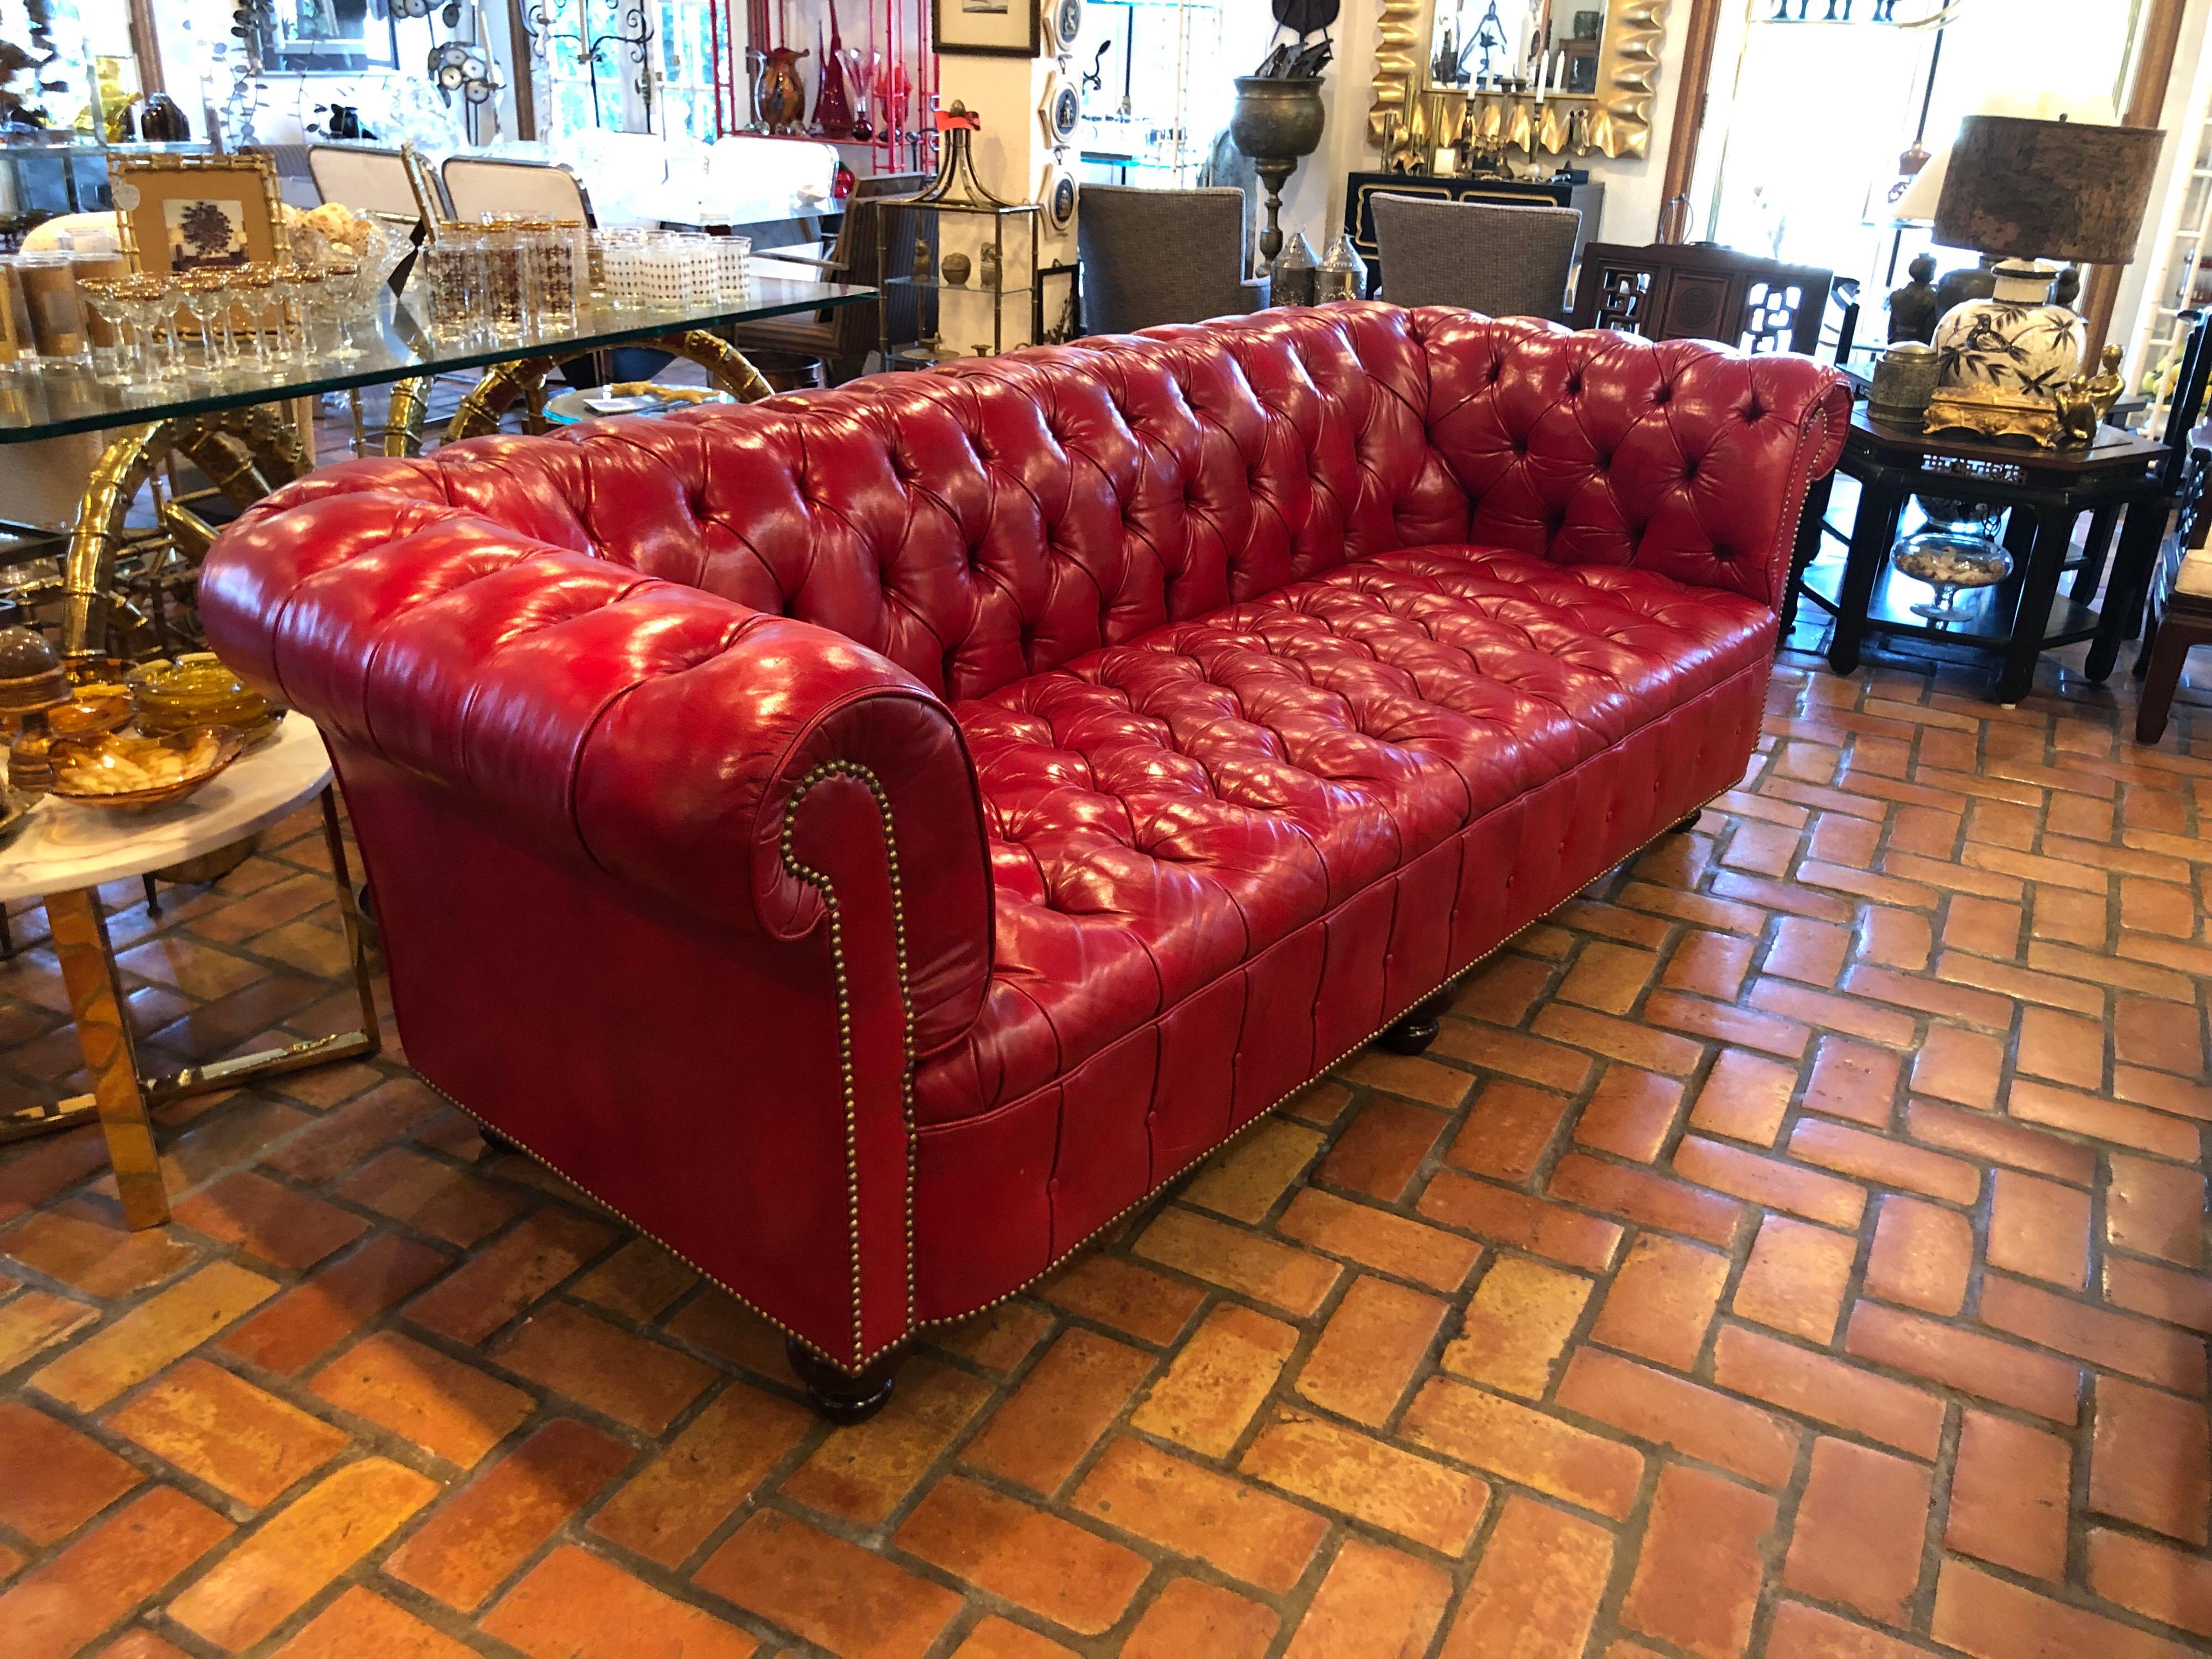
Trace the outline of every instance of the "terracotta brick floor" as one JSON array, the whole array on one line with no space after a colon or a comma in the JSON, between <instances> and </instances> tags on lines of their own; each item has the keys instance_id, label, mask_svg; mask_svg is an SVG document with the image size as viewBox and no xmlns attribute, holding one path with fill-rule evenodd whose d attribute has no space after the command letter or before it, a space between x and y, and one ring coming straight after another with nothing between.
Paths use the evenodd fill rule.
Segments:
<instances>
[{"instance_id":1,"label":"terracotta brick floor","mask_svg":"<svg viewBox=\"0 0 2212 1659\"><path fill-rule=\"evenodd\" d=\"M833 1433L805 1412L767 1329L552 1176L492 1150L390 1056L172 1113L164 1133L179 1224L125 1235L90 1132L0 1153L0 1650L10 1659L284 1654L287 1659L431 1659L471 1651L544 1659L717 1659L754 1653L1443 1659L1890 1659L1954 1650L1984 1659L2202 1653L2212 1632L2203 1143L2212 862L2212 719L2200 698L2155 752L2122 741L2114 698L2058 678L2016 712L1980 702L1975 682L1891 668L1844 680L1786 655L1756 764L1694 835L1669 838L1527 933L1468 981L1427 1058L1359 1055L1041 1286L928 1347L875 1423ZM157 919L123 888L113 924L149 1046L170 1060L348 1018L319 843L302 818L214 890L173 890ZM76 1062L36 910L0 981L5 1097L50 1091Z\"/></svg>"}]
</instances>

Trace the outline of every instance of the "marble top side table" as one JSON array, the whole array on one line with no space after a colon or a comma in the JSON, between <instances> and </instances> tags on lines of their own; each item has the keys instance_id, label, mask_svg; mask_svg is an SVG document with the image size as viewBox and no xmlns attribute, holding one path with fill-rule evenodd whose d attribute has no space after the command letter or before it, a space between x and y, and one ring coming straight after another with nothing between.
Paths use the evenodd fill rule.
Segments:
<instances>
[{"instance_id":1,"label":"marble top side table","mask_svg":"<svg viewBox=\"0 0 2212 1659\"><path fill-rule=\"evenodd\" d=\"M56 1120L97 1115L106 1142L127 1224L137 1230L167 1222L170 1211L155 1147L149 1109L169 1101L322 1063L374 1054L381 1037L365 954L364 933L348 871L328 754L313 722L289 712L272 738L240 757L218 777L182 800L141 813L108 811L46 797L33 807L19 832L0 852L0 901L36 897L44 902L85 1061L94 1084L92 1097L63 1102ZM146 875L215 852L267 828L319 797L362 1014L361 1030L194 1066L162 1079L142 1078L97 890L104 883Z\"/></svg>"}]
</instances>

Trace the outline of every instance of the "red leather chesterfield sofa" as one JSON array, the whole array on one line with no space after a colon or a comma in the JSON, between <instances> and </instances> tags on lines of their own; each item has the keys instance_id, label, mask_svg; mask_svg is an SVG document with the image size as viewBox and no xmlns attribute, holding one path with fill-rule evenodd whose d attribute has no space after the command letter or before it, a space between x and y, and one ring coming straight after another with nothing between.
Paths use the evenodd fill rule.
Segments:
<instances>
[{"instance_id":1,"label":"red leather chesterfield sofa","mask_svg":"<svg viewBox=\"0 0 2212 1659\"><path fill-rule=\"evenodd\" d=\"M199 586L210 640L241 674L314 717L329 739L372 884L406 1057L427 1081L779 1322L823 1409L865 1415L914 1334L1011 1294L1326 1067L1386 1029L1418 1048L1442 988L1517 931L1735 782L1753 748L1800 501L1840 452L1849 403L1840 378L1808 361L1365 301L1092 341L744 407L586 425L325 469L258 505L216 542Z\"/></svg>"}]
</instances>

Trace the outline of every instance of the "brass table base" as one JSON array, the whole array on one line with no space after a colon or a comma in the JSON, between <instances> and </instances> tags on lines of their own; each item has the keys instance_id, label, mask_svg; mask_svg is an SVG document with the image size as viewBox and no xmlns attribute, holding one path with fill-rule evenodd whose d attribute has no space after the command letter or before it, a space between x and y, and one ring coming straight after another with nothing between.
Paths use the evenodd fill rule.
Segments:
<instances>
[{"instance_id":1,"label":"brass table base","mask_svg":"<svg viewBox=\"0 0 2212 1659\"><path fill-rule=\"evenodd\" d=\"M127 1226L135 1231L165 1224L171 1217L149 1110L171 1101L243 1085L316 1065L374 1055L380 1049L380 1030L368 964L362 921L349 874L333 786L325 785L319 799L362 1016L360 1030L191 1067L156 1079L142 1078L97 889L85 888L50 895L45 902L82 1053L94 1080L94 1094L64 1101L50 1113L16 1119L0 1129L0 1140L58 1129L97 1117L104 1133Z\"/></svg>"}]
</instances>

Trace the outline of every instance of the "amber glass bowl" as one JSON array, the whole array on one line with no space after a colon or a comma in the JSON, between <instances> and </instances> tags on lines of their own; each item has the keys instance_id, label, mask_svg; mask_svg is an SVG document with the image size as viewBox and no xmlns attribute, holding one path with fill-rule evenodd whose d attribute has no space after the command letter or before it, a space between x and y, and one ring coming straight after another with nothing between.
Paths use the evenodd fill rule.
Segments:
<instances>
[{"instance_id":1,"label":"amber glass bowl","mask_svg":"<svg viewBox=\"0 0 2212 1659\"><path fill-rule=\"evenodd\" d=\"M126 678L137 700L137 726L146 734L161 734L203 726L223 726L235 730L250 746L274 732L283 711L250 689L211 652L182 655L174 661L150 662L131 671Z\"/></svg>"},{"instance_id":2,"label":"amber glass bowl","mask_svg":"<svg viewBox=\"0 0 2212 1659\"><path fill-rule=\"evenodd\" d=\"M239 732L231 727L200 726L156 736L114 732L92 738L55 738L50 752L55 778L50 793L75 805L130 812L168 805L192 793L225 769L246 746Z\"/></svg>"},{"instance_id":3,"label":"amber glass bowl","mask_svg":"<svg viewBox=\"0 0 2212 1659\"><path fill-rule=\"evenodd\" d=\"M76 687L70 702L47 710L49 729L55 737L91 737L117 730L130 723L134 711L134 692L126 684L95 683Z\"/></svg>"}]
</instances>

